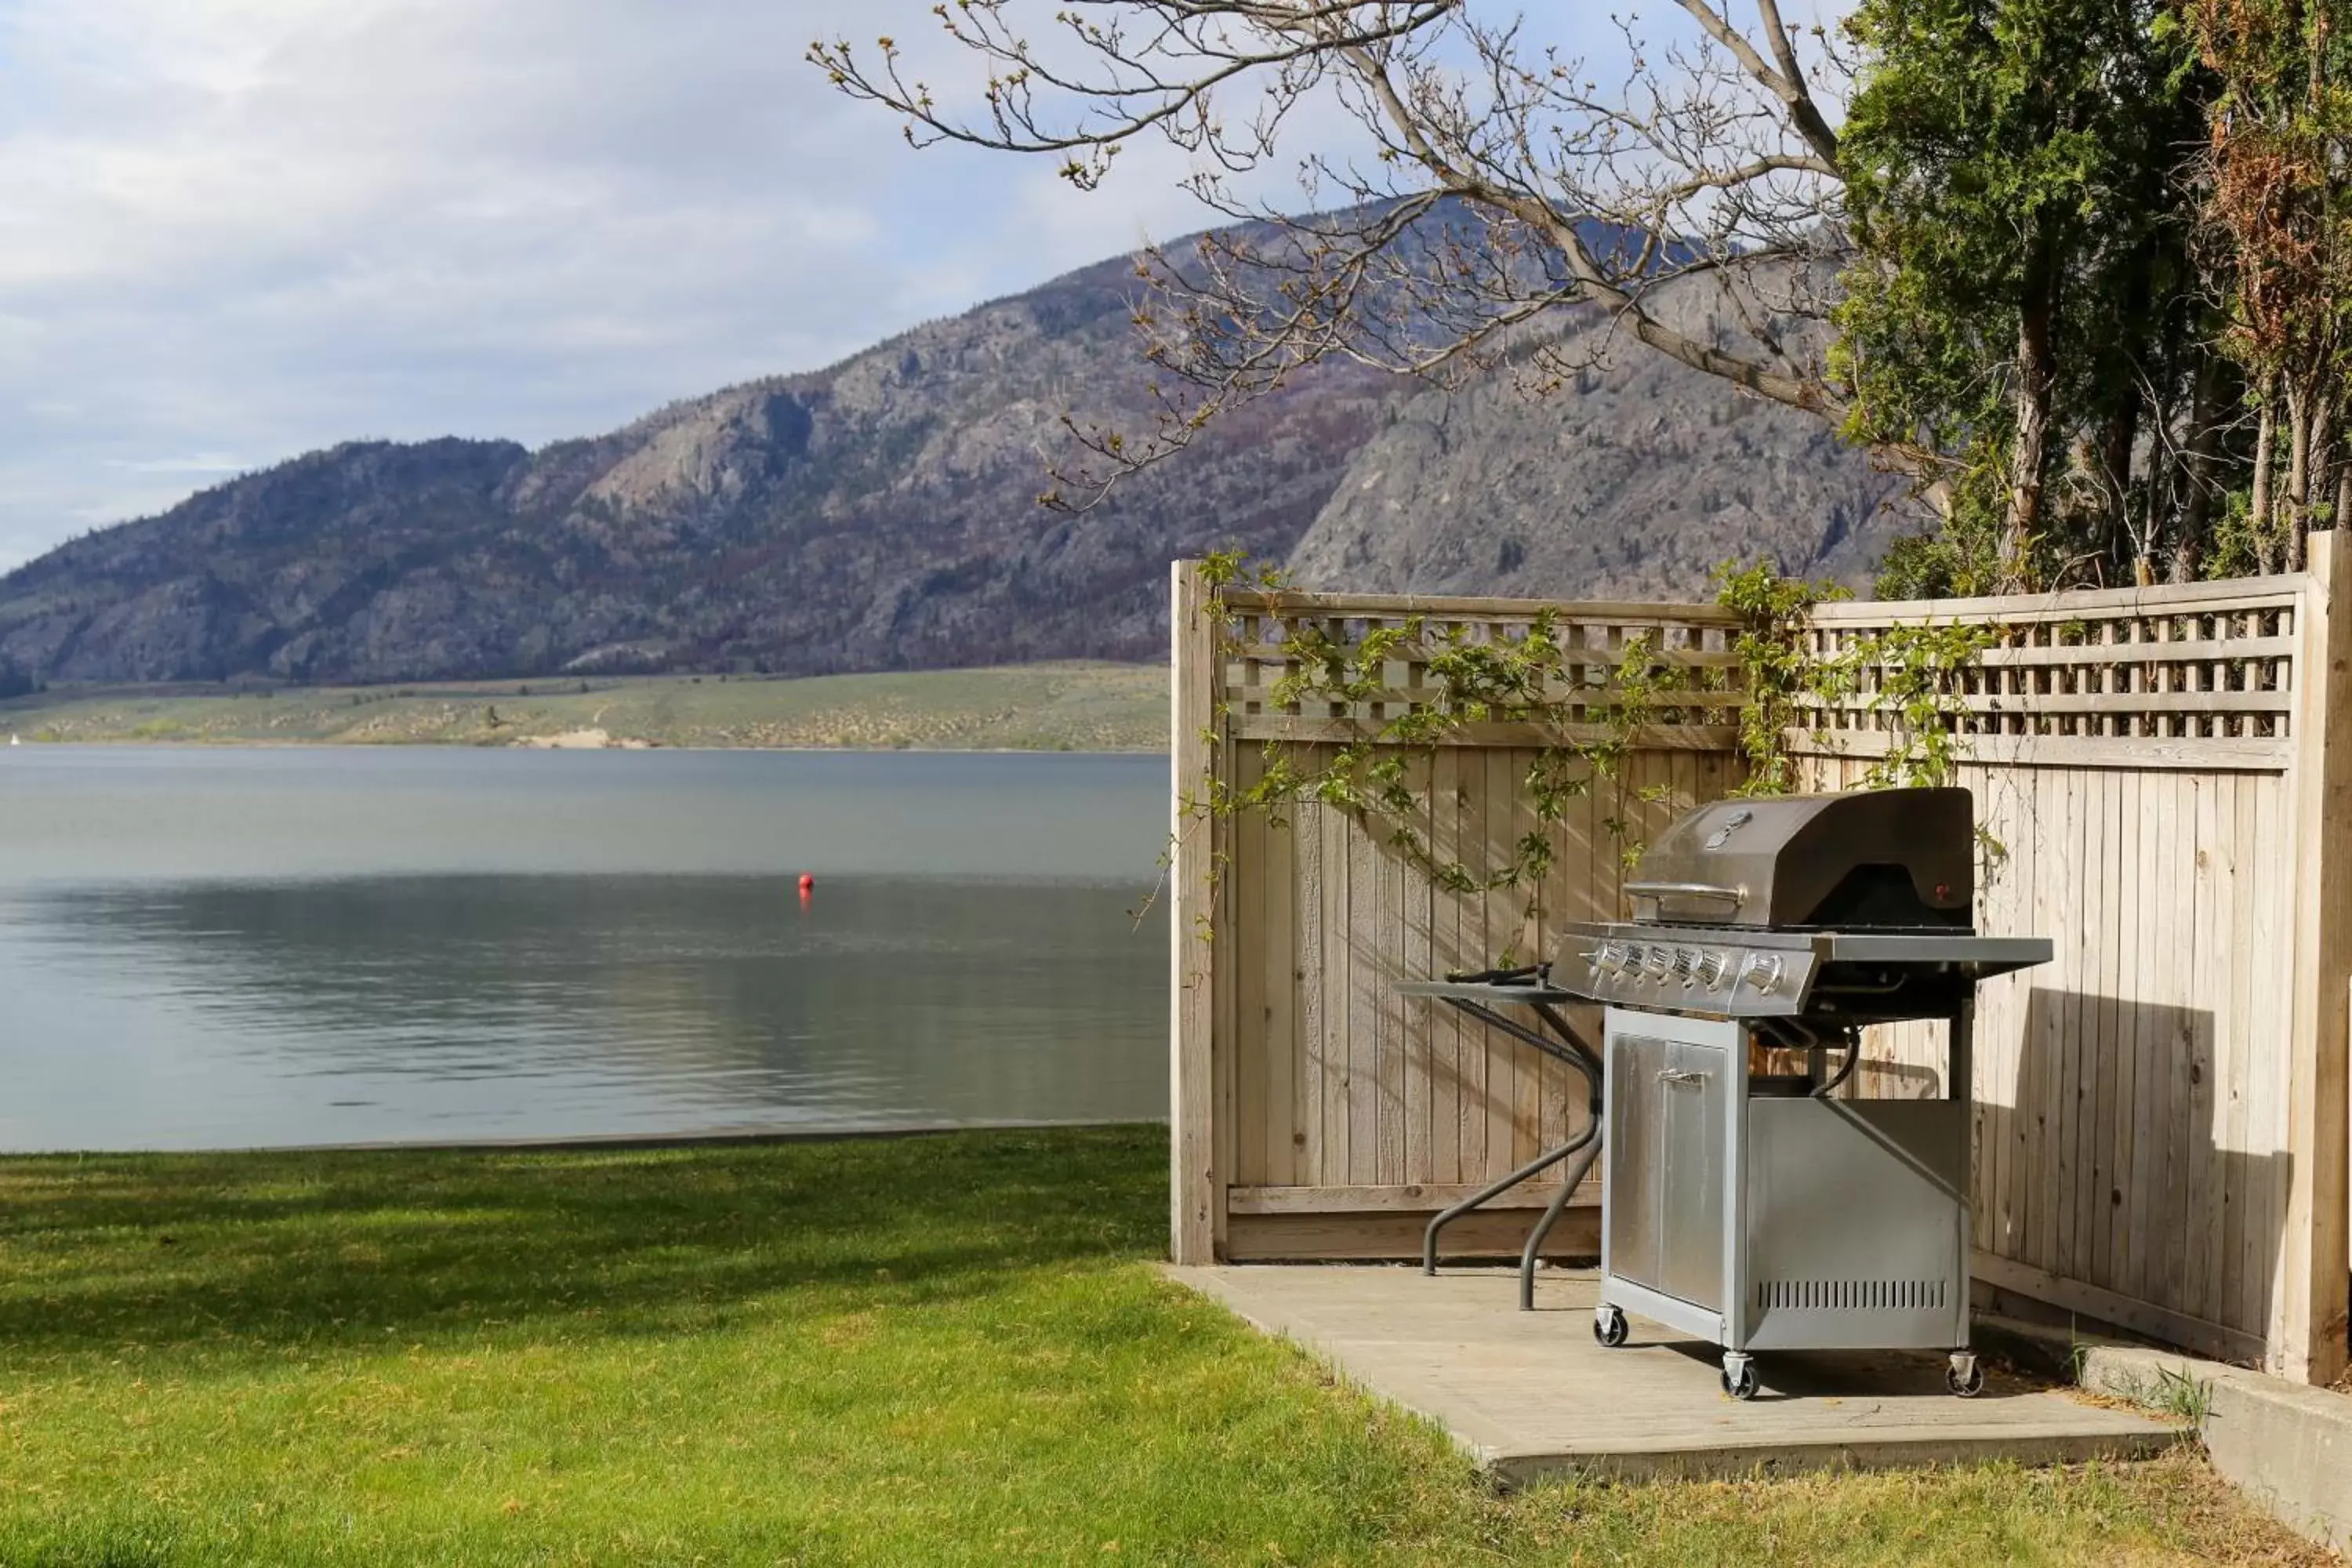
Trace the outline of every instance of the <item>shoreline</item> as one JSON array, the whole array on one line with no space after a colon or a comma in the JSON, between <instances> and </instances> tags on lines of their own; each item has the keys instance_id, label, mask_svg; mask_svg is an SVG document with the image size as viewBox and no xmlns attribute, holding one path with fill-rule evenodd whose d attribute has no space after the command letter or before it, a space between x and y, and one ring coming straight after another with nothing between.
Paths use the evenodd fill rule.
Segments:
<instances>
[{"instance_id":1,"label":"shoreline","mask_svg":"<svg viewBox=\"0 0 2352 1568\"><path fill-rule=\"evenodd\" d=\"M131 737L105 737L70 740L24 740L17 745L0 744L0 755L11 750L97 750L356 752L415 751L528 752L559 753L635 752L889 755L898 754L1061 757L1166 757L1167 747L1097 747L893 745L699 745L649 742L633 745L565 746L534 745L520 742L487 743L459 740L346 741L330 739L314 741L247 739L235 737L166 739Z\"/></svg>"},{"instance_id":2,"label":"shoreline","mask_svg":"<svg viewBox=\"0 0 2352 1568\"><path fill-rule=\"evenodd\" d=\"M61 688L0 704L0 751L9 736L29 744L289 745L428 745L533 750L883 751L1166 753L1168 687L1164 666L1098 665L1003 666L974 669L737 679L691 676L632 677L571 686L543 682L282 688L242 693L210 688Z\"/></svg>"},{"instance_id":3,"label":"shoreline","mask_svg":"<svg viewBox=\"0 0 2352 1568\"><path fill-rule=\"evenodd\" d=\"M1100 1118L943 1120L863 1125L782 1128L754 1125L673 1133L591 1133L461 1139L391 1139L303 1143L0 1149L0 1160L21 1161L201 1156L630 1152L940 1138L967 1133L1038 1131L1166 1126L1165 1117L1136 1119Z\"/></svg>"}]
</instances>

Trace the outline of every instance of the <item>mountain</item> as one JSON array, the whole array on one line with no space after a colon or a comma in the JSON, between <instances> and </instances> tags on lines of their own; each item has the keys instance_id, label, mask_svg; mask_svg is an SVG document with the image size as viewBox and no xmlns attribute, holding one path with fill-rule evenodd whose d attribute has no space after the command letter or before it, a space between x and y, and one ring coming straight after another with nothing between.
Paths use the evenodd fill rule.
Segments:
<instances>
[{"instance_id":1,"label":"mountain","mask_svg":"<svg viewBox=\"0 0 2352 1568\"><path fill-rule=\"evenodd\" d=\"M755 669L800 674L1080 658L1156 658L1164 651L1166 562L1236 544L1325 586L1592 595L1705 594L1706 567L1733 552L1862 581L1895 528L1879 510L1895 488L1814 424L1638 351L1538 403L1520 396L1507 368L1450 394L1342 363L1313 368L1080 516L1036 504L1065 411L1148 428L1146 377L1129 325L1137 285L1130 262L1115 259L906 333L820 373L776 377L677 405L610 434L536 450L493 439L350 443L207 489L162 515L91 532L0 579L0 662L54 681L272 679L349 682L649 669Z\"/></svg>"},{"instance_id":2,"label":"mountain","mask_svg":"<svg viewBox=\"0 0 2352 1568\"><path fill-rule=\"evenodd\" d=\"M1875 473L1820 419L1750 396L1639 346L1614 344L1605 320L1574 322L1558 346L1564 361L1592 365L1548 395L1531 396L1507 366L1454 391L1424 390L1385 411L1381 428L1352 455L1349 471L1289 556L1288 573L1303 584L1367 591L1490 594L1548 598L1706 599L1715 564L1768 555L1782 570L1866 589L1888 542L1925 526L1899 477ZM1664 300L1658 314L1701 337L1725 331L1702 293Z\"/></svg>"}]
</instances>

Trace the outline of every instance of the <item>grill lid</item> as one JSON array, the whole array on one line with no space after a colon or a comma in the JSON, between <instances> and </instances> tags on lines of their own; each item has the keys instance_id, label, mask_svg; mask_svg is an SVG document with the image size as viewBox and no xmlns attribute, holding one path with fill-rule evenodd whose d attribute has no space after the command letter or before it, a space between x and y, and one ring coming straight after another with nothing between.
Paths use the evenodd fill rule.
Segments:
<instances>
[{"instance_id":1,"label":"grill lid","mask_svg":"<svg viewBox=\"0 0 2352 1568\"><path fill-rule=\"evenodd\" d=\"M1969 928L1973 899L1973 801L1968 789L1946 786L1727 800L1702 806L1680 818L1641 859L1635 878L1624 883L1638 921L1753 928L1880 930Z\"/></svg>"}]
</instances>

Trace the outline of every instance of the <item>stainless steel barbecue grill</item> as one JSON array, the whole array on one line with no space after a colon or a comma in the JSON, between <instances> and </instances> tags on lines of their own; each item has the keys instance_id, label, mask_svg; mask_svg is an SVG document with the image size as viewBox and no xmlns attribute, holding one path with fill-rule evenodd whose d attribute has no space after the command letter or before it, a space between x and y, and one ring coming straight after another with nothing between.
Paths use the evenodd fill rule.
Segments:
<instances>
[{"instance_id":1,"label":"stainless steel barbecue grill","mask_svg":"<svg viewBox=\"0 0 2352 1568\"><path fill-rule=\"evenodd\" d=\"M1725 1390L1745 1399L1759 1387L1751 1353L1776 1350L1927 1348L1948 1351L1952 1391L1973 1395L1983 1383L1969 1345L1970 1034L1975 987L1984 978L2049 960L2046 938L1978 936L1970 926L1975 846L1972 800L1965 789L1916 789L1718 802L1687 814L1649 851L1628 885L1635 920L1569 926L1546 977L1551 994L1604 1004L1602 1279L1593 1331L1606 1346L1625 1342L1629 1310L1721 1345ZM1864 1026L1916 1018L1947 1019L1948 1049L1939 1100L1872 1098L1854 1073Z\"/></svg>"}]
</instances>

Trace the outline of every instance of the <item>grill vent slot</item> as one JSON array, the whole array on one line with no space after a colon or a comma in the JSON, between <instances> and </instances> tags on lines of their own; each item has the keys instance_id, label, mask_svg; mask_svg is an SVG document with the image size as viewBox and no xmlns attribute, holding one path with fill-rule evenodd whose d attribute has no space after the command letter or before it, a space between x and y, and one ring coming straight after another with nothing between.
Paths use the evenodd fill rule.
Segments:
<instances>
[{"instance_id":1,"label":"grill vent slot","mask_svg":"<svg viewBox=\"0 0 2352 1568\"><path fill-rule=\"evenodd\" d=\"M1941 1310L1946 1304L1945 1280L1937 1279L1770 1279L1758 1282L1758 1306L1763 1309L1817 1310Z\"/></svg>"}]
</instances>

